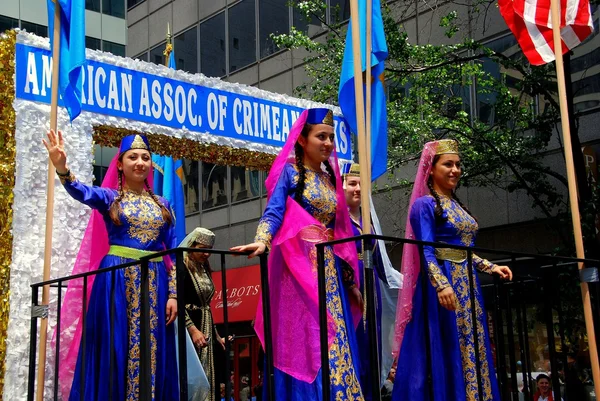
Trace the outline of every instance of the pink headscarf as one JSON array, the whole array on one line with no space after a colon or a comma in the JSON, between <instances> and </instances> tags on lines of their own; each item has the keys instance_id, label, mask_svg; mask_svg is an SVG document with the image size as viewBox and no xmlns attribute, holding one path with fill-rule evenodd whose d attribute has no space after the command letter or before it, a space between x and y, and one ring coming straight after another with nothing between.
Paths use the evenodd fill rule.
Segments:
<instances>
[{"instance_id":1,"label":"pink headscarf","mask_svg":"<svg viewBox=\"0 0 600 401\"><path fill-rule=\"evenodd\" d=\"M421 267L421 256L417 245L409 244L405 244L403 248L403 253L401 271L403 275L403 287L398 300L395 329L395 336L393 348L396 356L399 355L403 338L407 324L412 318L413 297ZM405 238L415 240L414 232L411 226L409 217L412 206L417 199L429 193L427 182L429 178L438 143L437 141L426 143L423 149L414 183L413 190L410 199L406 224Z\"/></svg>"},{"instance_id":2,"label":"pink headscarf","mask_svg":"<svg viewBox=\"0 0 600 401\"><path fill-rule=\"evenodd\" d=\"M271 322L273 337L273 358L275 367L295 378L309 383L314 381L321 367L319 333L319 324L316 243L328 241L325 227L305 210L292 198L288 196L283 223L273 239L269 260L269 278L271 297ZM304 110L292 127L286 143L272 165L266 184L269 200L287 163L295 164L294 147L306 122L308 110ZM353 236L337 161L337 154L334 148L329 161L335 173L337 202L334 240ZM358 268L356 248L354 242L334 245L334 253L353 267L356 281L358 283ZM262 302L258 304L255 329L264 347L265 341ZM328 333L329 345L333 342L337 326L332 317L328 315ZM362 312L357 304L351 304L354 325L358 324Z\"/></svg>"},{"instance_id":3,"label":"pink headscarf","mask_svg":"<svg viewBox=\"0 0 600 401\"><path fill-rule=\"evenodd\" d=\"M60 369L58 373L61 392L64 399L68 399L72 383L82 335L82 320L83 278L69 280L61 311L60 344L59 355L54 356L60 359ZM102 214L96 210L93 210L80 247L71 275L97 270L103 258L109 251L109 243L107 230ZM117 164L121 151L113 157L102 183L101 187L118 190L118 171ZM88 277L86 298L88 303L93 286L95 275ZM148 176L148 184L153 187L153 170L151 166ZM54 346L57 333L55 331L52 345Z\"/></svg>"}]
</instances>

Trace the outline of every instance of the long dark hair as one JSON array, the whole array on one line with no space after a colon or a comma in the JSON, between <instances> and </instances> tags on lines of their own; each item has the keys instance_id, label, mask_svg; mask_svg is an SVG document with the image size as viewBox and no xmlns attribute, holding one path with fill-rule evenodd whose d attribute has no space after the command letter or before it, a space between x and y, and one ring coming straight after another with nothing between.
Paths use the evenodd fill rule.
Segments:
<instances>
[{"instance_id":1,"label":"long dark hair","mask_svg":"<svg viewBox=\"0 0 600 401\"><path fill-rule=\"evenodd\" d=\"M298 169L299 177L295 193L294 198L296 202L301 203L302 199L302 195L304 191L305 187L306 169L303 162L304 152L302 146L296 141L295 148L295 153L296 165ZM336 187L336 180L335 173L328 159L323 162L330 177L330 180L334 188ZM308 134L313 125L306 123L303 128L301 132L301 136L308 139Z\"/></svg>"},{"instance_id":2,"label":"long dark hair","mask_svg":"<svg viewBox=\"0 0 600 401\"><path fill-rule=\"evenodd\" d=\"M119 168L118 173L118 194L111 205L109 209L109 215L112 221L115 225L120 226L121 222L119 217L122 210L120 203L124 195L123 187L122 183L123 179L123 172ZM144 180L145 188L154 201L161 209L163 219L168 225L172 224L172 218L171 214L164 204L159 200L158 196L154 194L149 184L147 179ZM122 162L123 156L126 152L125 152L119 156L119 162Z\"/></svg>"},{"instance_id":3,"label":"long dark hair","mask_svg":"<svg viewBox=\"0 0 600 401\"><path fill-rule=\"evenodd\" d=\"M447 221L447 217L444 217L443 213L443 209L441 205L441 200L439 194L435 190L433 186L433 180L431 174L428 179L427 184L431 194L434 198L436 203L434 210L435 217L437 223L442 223ZM452 191L452 198L476 221L478 220L462 202L457 196L455 191ZM435 166L439 160L441 155L435 155L431 166Z\"/></svg>"}]
</instances>

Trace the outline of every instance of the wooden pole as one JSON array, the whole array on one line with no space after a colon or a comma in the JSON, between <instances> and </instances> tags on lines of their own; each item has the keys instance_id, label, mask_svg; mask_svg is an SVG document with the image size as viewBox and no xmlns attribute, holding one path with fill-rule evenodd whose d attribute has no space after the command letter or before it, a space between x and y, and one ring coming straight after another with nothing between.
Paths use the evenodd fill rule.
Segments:
<instances>
[{"instance_id":1,"label":"wooden pole","mask_svg":"<svg viewBox=\"0 0 600 401\"><path fill-rule=\"evenodd\" d=\"M362 215L363 233L367 234L371 233L370 202L372 172L371 171L372 157L371 152L372 106L372 83L371 64L372 42L372 0L366 0L366 23L365 58L365 84L366 90L365 103L366 121L365 140L366 157L367 163L364 167L361 162L361 177L365 177L361 181L361 197L363 190L366 194L368 201L366 204L362 198L360 203L365 206L362 209Z\"/></svg>"},{"instance_id":2,"label":"wooden pole","mask_svg":"<svg viewBox=\"0 0 600 401\"><path fill-rule=\"evenodd\" d=\"M57 132L57 123L59 76L60 46L60 14L61 10L58 1L54 0L54 5L55 9L54 16L53 47L52 81L51 98L50 129ZM44 253L44 258L43 281L50 280L52 249L53 217L54 197L55 168L49 158L48 165L47 194L46 223ZM48 321L47 317L42 317L40 329L36 399L38 401L43 401L44 397L44 387L46 358L47 336ZM42 293L42 305L49 305L49 285L44 285ZM58 372L55 372L55 381L58 374Z\"/></svg>"},{"instance_id":3,"label":"wooden pole","mask_svg":"<svg viewBox=\"0 0 600 401\"><path fill-rule=\"evenodd\" d=\"M566 92L564 69L562 51L562 43L560 33L560 19L559 0L551 0L551 20L552 24L558 88L562 132L567 173L570 206L575 240L577 258L584 259L585 257L578 200L577 185L573 157ZM586 327L594 385L596 394L600 394L600 371L591 305L588 284L584 282L581 285L581 289ZM579 270L584 268L583 263L578 263Z\"/></svg>"},{"instance_id":4,"label":"wooden pole","mask_svg":"<svg viewBox=\"0 0 600 401\"><path fill-rule=\"evenodd\" d=\"M365 123L365 113L363 91L362 66L361 58L360 37L360 28L358 14L358 0L350 0L351 13L352 33L352 42L354 66L354 76L355 102L356 112L359 161L361 172L361 183L371 180L363 175L369 162L367 158ZM368 190L361 190L361 197L363 232L370 233L370 202Z\"/></svg>"}]
</instances>

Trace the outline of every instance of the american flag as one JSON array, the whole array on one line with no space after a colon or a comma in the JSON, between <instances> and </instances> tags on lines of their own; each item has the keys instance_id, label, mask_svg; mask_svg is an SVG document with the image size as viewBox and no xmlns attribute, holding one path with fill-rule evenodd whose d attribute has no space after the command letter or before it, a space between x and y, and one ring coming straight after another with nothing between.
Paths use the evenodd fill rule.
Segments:
<instances>
[{"instance_id":1,"label":"american flag","mask_svg":"<svg viewBox=\"0 0 600 401\"><path fill-rule=\"evenodd\" d=\"M529 62L533 65L541 65L554 61L555 57L551 19L551 0L499 0L500 11L508 26L515 36ZM592 15L589 0L560 0L561 33L563 54L574 48L588 37L593 31Z\"/></svg>"}]
</instances>

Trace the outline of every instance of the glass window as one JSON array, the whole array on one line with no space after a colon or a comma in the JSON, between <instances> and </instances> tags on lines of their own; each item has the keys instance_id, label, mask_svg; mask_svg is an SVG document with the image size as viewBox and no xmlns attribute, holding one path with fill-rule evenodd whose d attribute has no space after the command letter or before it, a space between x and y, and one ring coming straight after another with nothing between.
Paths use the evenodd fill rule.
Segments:
<instances>
[{"instance_id":1,"label":"glass window","mask_svg":"<svg viewBox=\"0 0 600 401\"><path fill-rule=\"evenodd\" d=\"M85 39L85 47L93 50L101 50L101 40L97 38L86 36Z\"/></svg>"},{"instance_id":2,"label":"glass window","mask_svg":"<svg viewBox=\"0 0 600 401\"><path fill-rule=\"evenodd\" d=\"M198 43L197 36L197 27L195 27L179 35L174 38L174 52L176 63L176 68L179 70L183 70L192 73L198 73L197 50Z\"/></svg>"},{"instance_id":3,"label":"glass window","mask_svg":"<svg viewBox=\"0 0 600 401\"><path fill-rule=\"evenodd\" d=\"M200 197L199 188L199 162L194 160L183 159L184 179L183 183L184 187L185 209L185 214L187 215L192 213L199 212L199 201Z\"/></svg>"},{"instance_id":4,"label":"glass window","mask_svg":"<svg viewBox=\"0 0 600 401\"><path fill-rule=\"evenodd\" d=\"M289 0L261 0L259 3L259 21L260 43L260 58L265 57L279 50L278 46L274 44L270 34L285 34L289 33Z\"/></svg>"},{"instance_id":5,"label":"glass window","mask_svg":"<svg viewBox=\"0 0 600 401\"><path fill-rule=\"evenodd\" d=\"M349 0L330 0L330 15L331 23L346 21L350 18L350 4Z\"/></svg>"},{"instance_id":6,"label":"glass window","mask_svg":"<svg viewBox=\"0 0 600 401\"><path fill-rule=\"evenodd\" d=\"M247 170L245 167L231 166L231 192L232 202L236 202L261 196L260 195L260 176L259 171L251 170Z\"/></svg>"},{"instance_id":7,"label":"glass window","mask_svg":"<svg viewBox=\"0 0 600 401\"><path fill-rule=\"evenodd\" d=\"M23 21L21 21L21 28L27 31L28 32L35 34L42 37L47 37L48 35L48 28L45 26L29 22Z\"/></svg>"},{"instance_id":8,"label":"glass window","mask_svg":"<svg viewBox=\"0 0 600 401\"><path fill-rule=\"evenodd\" d=\"M132 58L143 61L148 62L148 53L146 52L144 52Z\"/></svg>"},{"instance_id":9,"label":"glass window","mask_svg":"<svg viewBox=\"0 0 600 401\"><path fill-rule=\"evenodd\" d=\"M202 163L202 197L203 201L202 208L204 210L220 206L227 205L228 199L226 191L227 189L227 166L220 166L208 163Z\"/></svg>"},{"instance_id":10,"label":"glass window","mask_svg":"<svg viewBox=\"0 0 600 401\"><path fill-rule=\"evenodd\" d=\"M127 0L127 5L128 9L129 9L135 6L140 3L141 3L145 0Z\"/></svg>"},{"instance_id":11,"label":"glass window","mask_svg":"<svg viewBox=\"0 0 600 401\"><path fill-rule=\"evenodd\" d=\"M310 19L302 12L295 6L293 9L293 25L297 30L302 31L308 34L309 36L313 36L323 31L322 23L318 16L314 14L310 14ZM323 10L321 17L322 18L324 17L325 11Z\"/></svg>"},{"instance_id":12,"label":"glass window","mask_svg":"<svg viewBox=\"0 0 600 401\"><path fill-rule=\"evenodd\" d=\"M504 80L504 83L511 88L515 88L519 81L517 73L513 70L507 70L496 62L488 58L482 58L480 61L484 71L490 76L497 80ZM476 101L477 99L477 112L480 120L490 124L494 124L495 113L494 106L498 94L494 92L487 92L483 90L477 90ZM485 46L495 51L503 54L515 60L517 60L523 56L518 46L514 35L507 35L485 44Z\"/></svg>"},{"instance_id":13,"label":"glass window","mask_svg":"<svg viewBox=\"0 0 600 401\"><path fill-rule=\"evenodd\" d=\"M94 158L93 165L94 181L94 185L101 185L110 164L112 160L117 153L118 149L111 147L102 147L98 145L94 145Z\"/></svg>"},{"instance_id":14,"label":"glass window","mask_svg":"<svg viewBox=\"0 0 600 401\"><path fill-rule=\"evenodd\" d=\"M19 27L19 23L17 19L14 19L9 17L3 16L0 15L0 33L4 32L4 31Z\"/></svg>"},{"instance_id":15,"label":"glass window","mask_svg":"<svg viewBox=\"0 0 600 401\"><path fill-rule=\"evenodd\" d=\"M229 9L229 19L228 23L229 31L229 71L230 73L248 65L256 61L256 35L255 12L255 4L254 0L244 0Z\"/></svg>"},{"instance_id":16,"label":"glass window","mask_svg":"<svg viewBox=\"0 0 600 401\"><path fill-rule=\"evenodd\" d=\"M102 13L105 14L120 18L125 18L125 0L103 0L102 7Z\"/></svg>"},{"instance_id":17,"label":"glass window","mask_svg":"<svg viewBox=\"0 0 600 401\"><path fill-rule=\"evenodd\" d=\"M112 53L112 54L120 56L125 57L125 47L124 45L108 41L103 41L102 45L104 51Z\"/></svg>"},{"instance_id":18,"label":"glass window","mask_svg":"<svg viewBox=\"0 0 600 401\"><path fill-rule=\"evenodd\" d=\"M85 0L85 7L86 9L91 11L100 12L100 0Z\"/></svg>"},{"instance_id":19,"label":"glass window","mask_svg":"<svg viewBox=\"0 0 600 401\"><path fill-rule=\"evenodd\" d=\"M150 50L150 54L149 61L156 64L162 65L166 64L164 62L164 55L163 53L165 49L165 43L163 43L154 48Z\"/></svg>"},{"instance_id":20,"label":"glass window","mask_svg":"<svg viewBox=\"0 0 600 401\"><path fill-rule=\"evenodd\" d=\"M212 77L220 77L226 75L225 30L225 14L223 12L200 24L200 34L201 72L206 75Z\"/></svg>"}]
</instances>

